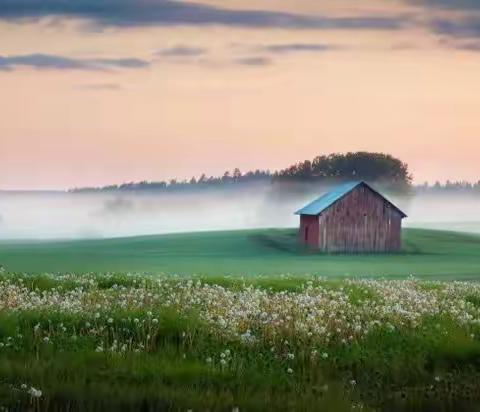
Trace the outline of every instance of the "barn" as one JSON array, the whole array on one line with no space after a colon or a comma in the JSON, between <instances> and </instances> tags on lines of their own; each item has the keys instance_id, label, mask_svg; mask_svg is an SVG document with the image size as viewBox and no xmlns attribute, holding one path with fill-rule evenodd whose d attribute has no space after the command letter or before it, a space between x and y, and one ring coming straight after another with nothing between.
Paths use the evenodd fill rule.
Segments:
<instances>
[{"instance_id":1,"label":"barn","mask_svg":"<svg viewBox=\"0 0 480 412\"><path fill-rule=\"evenodd\" d=\"M300 217L299 241L305 245L326 252L386 252L397 251L401 249L401 229L402 221L407 215L368 184L361 181L341 184L296 212Z\"/></svg>"}]
</instances>

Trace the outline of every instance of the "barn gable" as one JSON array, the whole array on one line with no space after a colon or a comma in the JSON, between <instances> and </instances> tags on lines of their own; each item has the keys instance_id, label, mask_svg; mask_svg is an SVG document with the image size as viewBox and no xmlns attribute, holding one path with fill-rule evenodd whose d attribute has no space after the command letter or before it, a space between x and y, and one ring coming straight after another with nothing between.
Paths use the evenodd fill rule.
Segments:
<instances>
[{"instance_id":1,"label":"barn gable","mask_svg":"<svg viewBox=\"0 0 480 412\"><path fill-rule=\"evenodd\" d=\"M325 194L321 196L301 209L295 212L296 215L302 215L317 216L358 187L363 186L367 188L381 198L397 211L398 211L403 218L408 216L384 196L378 192L365 182L361 181L356 182L349 182L337 186Z\"/></svg>"}]
</instances>

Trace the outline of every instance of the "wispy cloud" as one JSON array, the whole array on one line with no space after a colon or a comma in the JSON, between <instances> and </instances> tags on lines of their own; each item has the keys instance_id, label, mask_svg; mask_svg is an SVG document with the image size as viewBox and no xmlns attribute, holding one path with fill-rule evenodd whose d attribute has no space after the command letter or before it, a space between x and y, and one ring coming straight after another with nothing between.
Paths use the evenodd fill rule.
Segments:
<instances>
[{"instance_id":1,"label":"wispy cloud","mask_svg":"<svg viewBox=\"0 0 480 412\"><path fill-rule=\"evenodd\" d=\"M177 46L169 48L162 49L157 51L156 54L157 56L170 57L195 57L204 55L209 51L205 48L188 46L180 45L182 46Z\"/></svg>"},{"instance_id":2,"label":"wispy cloud","mask_svg":"<svg viewBox=\"0 0 480 412\"><path fill-rule=\"evenodd\" d=\"M104 70L118 68L123 68L133 69L149 67L150 63L145 60L133 58L121 58L117 59L107 58L85 59L72 58L63 56L44 54L30 54L26 55L0 56L0 69L7 70L11 70L20 67L29 67L37 69L75 70Z\"/></svg>"},{"instance_id":3,"label":"wispy cloud","mask_svg":"<svg viewBox=\"0 0 480 412\"><path fill-rule=\"evenodd\" d=\"M439 43L442 46L448 49L461 50L475 52L480 52L480 40L467 40L460 38L442 38Z\"/></svg>"},{"instance_id":4,"label":"wispy cloud","mask_svg":"<svg viewBox=\"0 0 480 412\"><path fill-rule=\"evenodd\" d=\"M97 90L116 91L123 89L121 88L123 87L119 84L115 83L94 83L90 84L84 84L77 86L77 89L84 90L89 90L93 91Z\"/></svg>"},{"instance_id":5,"label":"wispy cloud","mask_svg":"<svg viewBox=\"0 0 480 412\"><path fill-rule=\"evenodd\" d=\"M422 6L432 8L446 9L455 10L480 10L480 2L477 0L404 0L409 3Z\"/></svg>"},{"instance_id":6,"label":"wispy cloud","mask_svg":"<svg viewBox=\"0 0 480 412\"><path fill-rule=\"evenodd\" d=\"M433 31L438 34L461 38L478 37L480 36L480 16L474 17L443 19L436 19L432 21L430 25Z\"/></svg>"},{"instance_id":7,"label":"wispy cloud","mask_svg":"<svg viewBox=\"0 0 480 412\"><path fill-rule=\"evenodd\" d=\"M241 65L248 66L266 66L272 64L272 60L266 57L260 56L251 56L253 57L248 57L236 59L235 58L234 63Z\"/></svg>"},{"instance_id":8,"label":"wispy cloud","mask_svg":"<svg viewBox=\"0 0 480 412\"><path fill-rule=\"evenodd\" d=\"M331 50L339 49L339 46L332 45L319 43L288 43L284 44L276 44L264 45L257 47L260 49L267 52L278 54L305 53L322 53Z\"/></svg>"},{"instance_id":9,"label":"wispy cloud","mask_svg":"<svg viewBox=\"0 0 480 412\"><path fill-rule=\"evenodd\" d=\"M0 18L7 19L37 19L49 16L69 17L85 19L102 26L118 26L179 25L213 25L236 26L259 28L321 29L345 29L394 30L403 27L408 21L408 17L395 15L391 16L369 16L333 17L306 15L268 10L251 10L229 9L186 1L164 0L144 0L140 1L122 0L0 0Z\"/></svg>"}]
</instances>

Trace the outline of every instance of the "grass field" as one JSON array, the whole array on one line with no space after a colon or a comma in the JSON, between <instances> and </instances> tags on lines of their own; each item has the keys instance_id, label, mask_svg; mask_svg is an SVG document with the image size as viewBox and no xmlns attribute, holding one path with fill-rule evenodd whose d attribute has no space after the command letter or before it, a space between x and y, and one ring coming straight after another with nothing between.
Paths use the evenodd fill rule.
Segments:
<instances>
[{"instance_id":1,"label":"grass field","mask_svg":"<svg viewBox=\"0 0 480 412\"><path fill-rule=\"evenodd\" d=\"M95 240L44 242L0 242L0 292L0 410L19 411L224 411L235 412L272 410L283 411L480 411L480 282L480 237L461 233L416 229L404 230L404 250L397 254L373 255L327 255L305 251L297 246L295 230L264 230L212 232ZM376 279L345 279L349 276L370 277ZM429 280L404 279L411 275Z\"/></svg>"},{"instance_id":2,"label":"grass field","mask_svg":"<svg viewBox=\"0 0 480 412\"><path fill-rule=\"evenodd\" d=\"M10 271L37 273L42 272L140 272L190 275L194 274L214 276L231 275L244 275L311 274L340 277L361 276L404 277L410 275L422 278L441 279L480 279L480 236L461 233L419 229L404 229L404 250L398 254L374 255L329 255L313 253L298 248L295 229L260 229L241 231L206 232L108 239L47 242L0 242L0 264Z\"/></svg>"},{"instance_id":3,"label":"grass field","mask_svg":"<svg viewBox=\"0 0 480 412\"><path fill-rule=\"evenodd\" d=\"M480 284L476 282L431 282L412 280L320 280L316 278L271 278L263 284L253 277L243 283L236 278L223 278L221 286L215 281L152 275L25 275L1 272L0 280L0 410L13 411L229 411L406 411L411 412L480 411Z\"/></svg>"}]
</instances>

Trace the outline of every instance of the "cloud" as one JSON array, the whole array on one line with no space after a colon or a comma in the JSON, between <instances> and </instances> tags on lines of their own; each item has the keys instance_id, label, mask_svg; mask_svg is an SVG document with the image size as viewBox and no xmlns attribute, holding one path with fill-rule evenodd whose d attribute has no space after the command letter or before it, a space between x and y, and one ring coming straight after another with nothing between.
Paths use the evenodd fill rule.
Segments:
<instances>
[{"instance_id":1,"label":"cloud","mask_svg":"<svg viewBox=\"0 0 480 412\"><path fill-rule=\"evenodd\" d=\"M444 38L440 40L439 44L447 48L451 49L468 51L475 52L480 52L480 40L469 40L453 38Z\"/></svg>"},{"instance_id":2,"label":"cloud","mask_svg":"<svg viewBox=\"0 0 480 412\"><path fill-rule=\"evenodd\" d=\"M105 70L115 68L143 68L149 66L149 62L144 60L132 58L128 58L112 59L108 58L90 59L79 59L55 55L43 54L30 54L26 55L0 56L0 70L11 70L18 67L29 67L37 69L75 70Z\"/></svg>"},{"instance_id":3,"label":"cloud","mask_svg":"<svg viewBox=\"0 0 480 412\"><path fill-rule=\"evenodd\" d=\"M273 62L268 58L260 56L254 56L252 57L247 57L234 60L235 63L240 65L249 66L266 66L271 64Z\"/></svg>"},{"instance_id":4,"label":"cloud","mask_svg":"<svg viewBox=\"0 0 480 412\"><path fill-rule=\"evenodd\" d=\"M330 17L298 14L274 11L227 9L187 1L171 0L144 0L140 1L126 0L0 0L0 19L15 20L28 20L54 16L79 18L88 20L100 26L114 26L118 27L160 25L213 25L236 26L256 28L324 29L364 29L393 30L402 28L409 20L404 16L372 16Z\"/></svg>"},{"instance_id":5,"label":"cloud","mask_svg":"<svg viewBox=\"0 0 480 412\"><path fill-rule=\"evenodd\" d=\"M436 19L430 22L430 26L435 33L448 36L461 38L476 37L480 36L480 17L466 17L468 18L452 19Z\"/></svg>"},{"instance_id":6,"label":"cloud","mask_svg":"<svg viewBox=\"0 0 480 412\"><path fill-rule=\"evenodd\" d=\"M177 46L173 47L159 50L156 54L157 56L172 57L195 57L200 56L205 54L209 51L205 48L186 46Z\"/></svg>"},{"instance_id":7,"label":"cloud","mask_svg":"<svg viewBox=\"0 0 480 412\"><path fill-rule=\"evenodd\" d=\"M260 46L260 48L264 51L279 54L300 53L304 52L313 53L325 52L331 50L338 49L338 46L328 45L329 44L309 43L289 43L285 44L276 44Z\"/></svg>"},{"instance_id":8,"label":"cloud","mask_svg":"<svg viewBox=\"0 0 480 412\"><path fill-rule=\"evenodd\" d=\"M119 84L115 83L95 83L91 84L84 84L77 87L78 89L85 90L106 90L115 91L123 89L121 88L123 87Z\"/></svg>"},{"instance_id":9,"label":"cloud","mask_svg":"<svg viewBox=\"0 0 480 412\"><path fill-rule=\"evenodd\" d=\"M477 0L405 0L411 4L418 5L426 7L443 9L462 10L480 10L480 2Z\"/></svg>"},{"instance_id":10,"label":"cloud","mask_svg":"<svg viewBox=\"0 0 480 412\"><path fill-rule=\"evenodd\" d=\"M469 51L480 52L480 41L475 41L473 42L461 43L456 45L455 47L458 49L465 50Z\"/></svg>"}]
</instances>

